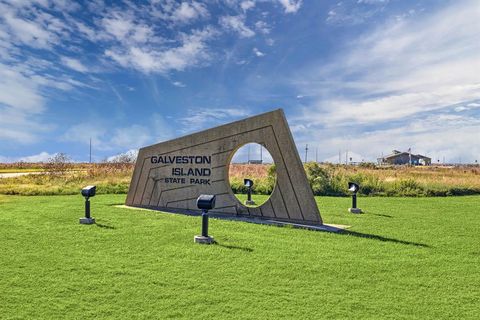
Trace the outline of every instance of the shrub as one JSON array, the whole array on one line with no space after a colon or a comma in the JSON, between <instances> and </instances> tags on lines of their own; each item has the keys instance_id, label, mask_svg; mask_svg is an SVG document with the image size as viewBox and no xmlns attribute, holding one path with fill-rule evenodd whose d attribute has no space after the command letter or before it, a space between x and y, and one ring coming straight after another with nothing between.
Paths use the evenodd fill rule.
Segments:
<instances>
[{"instance_id":1,"label":"shrub","mask_svg":"<svg viewBox=\"0 0 480 320\"><path fill-rule=\"evenodd\" d=\"M324 195L328 193L331 177L329 170L326 169L319 166L318 163L311 162L305 164L304 167L306 172L307 178L314 194L317 195Z\"/></svg>"},{"instance_id":2,"label":"shrub","mask_svg":"<svg viewBox=\"0 0 480 320\"><path fill-rule=\"evenodd\" d=\"M73 168L73 165L70 158L67 154L63 153L58 153L51 157L48 161L48 162L45 166L45 172L50 175L64 175L65 173Z\"/></svg>"}]
</instances>

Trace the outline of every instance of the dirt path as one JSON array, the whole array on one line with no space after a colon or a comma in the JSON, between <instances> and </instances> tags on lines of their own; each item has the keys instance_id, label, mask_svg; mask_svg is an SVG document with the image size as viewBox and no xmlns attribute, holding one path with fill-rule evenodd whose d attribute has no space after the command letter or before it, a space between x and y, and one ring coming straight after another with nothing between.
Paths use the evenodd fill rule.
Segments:
<instances>
[{"instance_id":1,"label":"dirt path","mask_svg":"<svg viewBox=\"0 0 480 320\"><path fill-rule=\"evenodd\" d=\"M28 175L42 174L44 172L19 172L15 173L0 173L0 179L3 178L8 178L17 177L21 176Z\"/></svg>"}]
</instances>

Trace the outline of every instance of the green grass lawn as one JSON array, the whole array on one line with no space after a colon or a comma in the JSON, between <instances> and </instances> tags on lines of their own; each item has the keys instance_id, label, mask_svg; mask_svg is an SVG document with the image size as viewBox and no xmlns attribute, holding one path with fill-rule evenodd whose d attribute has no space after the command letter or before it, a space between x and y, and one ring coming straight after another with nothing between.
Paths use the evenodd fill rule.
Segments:
<instances>
[{"instance_id":1,"label":"green grass lawn","mask_svg":"<svg viewBox=\"0 0 480 320\"><path fill-rule=\"evenodd\" d=\"M124 203L125 195L101 195L92 199L92 215L97 218L97 225L80 225L77 219L83 215L83 199L79 196L44 196L34 197L0 196L0 319L7 319L143 319L279 319L359 318L378 319L478 319L480 309L480 197L418 198L359 198L359 206L367 212L361 216L346 213L351 201L347 198L317 198L325 222L352 225L350 232L343 234L320 232L210 219L210 232L219 244L207 246L193 243L193 236L200 233L200 218L156 212L118 208L112 205Z\"/></svg>"}]
</instances>

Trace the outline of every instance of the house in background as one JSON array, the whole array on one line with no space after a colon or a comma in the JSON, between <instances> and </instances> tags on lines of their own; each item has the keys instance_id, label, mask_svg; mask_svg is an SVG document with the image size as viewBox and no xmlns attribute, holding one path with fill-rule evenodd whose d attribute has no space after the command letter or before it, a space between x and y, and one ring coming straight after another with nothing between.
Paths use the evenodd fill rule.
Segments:
<instances>
[{"instance_id":1,"label":"house in background","mask_svg":"<svg viewBox=\"0 0 480 320\"><path fill-rule=\"evenodd\" d=\"M397 150L393 150L392 154L377 159L378 163L380 164L401 165L405 165L409 164L414 165L431 165L431 158L418 154L413 154L410 152L402 152Z\"/></svg>"}]
</instances>

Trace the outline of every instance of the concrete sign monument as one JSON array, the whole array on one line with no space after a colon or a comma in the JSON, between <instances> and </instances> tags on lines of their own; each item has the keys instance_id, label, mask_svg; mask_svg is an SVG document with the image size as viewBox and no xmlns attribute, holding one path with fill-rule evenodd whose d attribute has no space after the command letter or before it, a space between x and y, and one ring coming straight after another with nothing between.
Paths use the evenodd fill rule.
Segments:
<instances>
[{"instance_id":1,"label":"concrete sign monument","mask_svg":"<svg viewBox=\"0 0 480 320\"><path fill-rule=\"evenodd\" d=\"M279 221L315 225L322 225L322 220L299 155L283 111L279 109L242 120L146 147L140 149L125 205L168 211L190 213L197 210L196 201L200 194L216 194L216 207L209 212L240 217L260 218ZM229 164L236 151L246 143L257 143L262 145L270 152L276 165L277 180L274 189L269 199L259 207L254 208L244 206L233 194L229 181Z\"/></svg>"}]
</instances>

